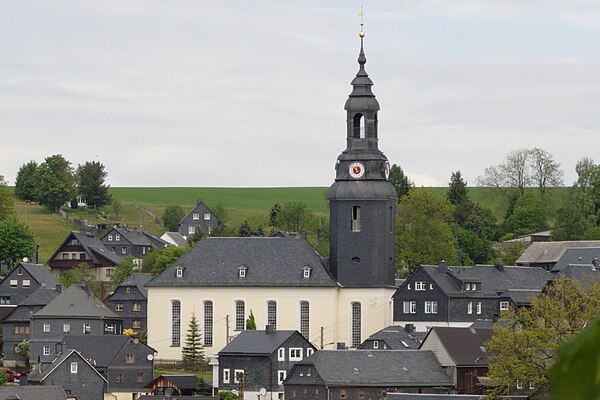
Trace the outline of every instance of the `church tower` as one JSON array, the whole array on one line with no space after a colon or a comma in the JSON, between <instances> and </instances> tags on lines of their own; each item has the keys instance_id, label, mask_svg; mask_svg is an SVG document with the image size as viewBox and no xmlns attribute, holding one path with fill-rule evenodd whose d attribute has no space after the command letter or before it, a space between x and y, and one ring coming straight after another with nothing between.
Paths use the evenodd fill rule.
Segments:
<instances>
[{"instance_id":1,"label":"church tower","mask_svg":"<svg viewBox=\"0 0 600 400\"><path fill-rule=\"evenodd\" d=\"M327 196L330 202L330 267L333 274L340 284L345 287L382 287L394 285L395 223L397 196L394 186L388 182L389 166L387 158L378 148L378 118L379 104L371 90L372 82L365 70L366 59L363 46L364 33L361 28L360 36L361 46L358 60L359 71L351 83L353 88L345 105L347 116L347 129L346 148L337 159L335 181L328 190Z\"/></svg>"}]
</instances>

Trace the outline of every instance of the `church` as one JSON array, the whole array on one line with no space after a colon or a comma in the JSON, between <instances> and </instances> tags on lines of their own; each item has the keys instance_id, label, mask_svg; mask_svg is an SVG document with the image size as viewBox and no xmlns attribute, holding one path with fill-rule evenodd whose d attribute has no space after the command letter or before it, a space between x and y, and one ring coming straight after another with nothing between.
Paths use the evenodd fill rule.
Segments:
<instances>
[{"instance_id":1,"label":"church","mask_svg":"<svg viewBox=\"0 0 600 400\"><path fill-rule=\"evenodd\" d=\"M158 351L157 359L180 360L188 325L193 314L198 319L206 357L216 355L231 339L245 329L246 320L252 312L259 330L270 324L278 330L297 330L318 349L355 348L372 333L392 324L393 308L392 296L395 292L394 239L397 190L388 182L389 162L378 146L378 118L379 104L372 90L373 83L365 69L366 58L363 47L364 33L360 31L359 71L352 81L352 91L345 105L347 120L346 148L338 158L335 167L335 180L328 192L330 207L330 257L327 261L301 236L234 238L206 237L148 284L148 344Z\"/></svg>"}]
</instances>

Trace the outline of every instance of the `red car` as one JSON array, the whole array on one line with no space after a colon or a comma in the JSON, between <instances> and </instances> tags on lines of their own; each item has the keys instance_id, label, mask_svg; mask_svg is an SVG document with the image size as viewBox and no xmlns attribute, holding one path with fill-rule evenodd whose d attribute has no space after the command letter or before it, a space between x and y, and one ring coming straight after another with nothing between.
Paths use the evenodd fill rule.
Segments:
<instances>
[{"instance_id":1,"label":"red car","mask_svg":"<svg viewBox=\"0 0 600 400\"><path fill-rule=\"evenodd\" d=\"M17 382L18 381L21 375L21 373L17 372L5 367L0 367L0 370L4 371L7 375L8 379L8 382L14 382L16 378Z\"/></svg>"}]
</instances>

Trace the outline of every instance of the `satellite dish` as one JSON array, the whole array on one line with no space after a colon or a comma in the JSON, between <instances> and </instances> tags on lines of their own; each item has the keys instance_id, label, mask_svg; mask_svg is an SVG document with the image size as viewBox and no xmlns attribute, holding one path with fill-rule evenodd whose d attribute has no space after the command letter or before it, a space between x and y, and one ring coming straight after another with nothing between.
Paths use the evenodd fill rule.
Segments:
<instances>
[{"instance_id":1,"label":"satellite dish","mask_svg":"<svg viewBox=\"0 0 600 400\"><path fill-rule=\"evenodd\" d=\"M26 257L25 257L21 260L25 263L26 263L30 260Z\"/></svg>"},{"instance_id":2,"label":"satellite dish","mask_svg":"<svg viewBox=\"0 0 600 400\"><path fill-rule=\"evenodd\" d=\"M266 390L265 388L261 388L259 391L259 393L261 396L265 396L266 394Z\"/></svg>"},{"instance_id":3,"label":"satellite dish","mask_svg":"<svg viewBox=\"0 0 600 400\"><path fill-rule=\"evenodd\" d=\"M155 357L151 354L149 354L148 353L147 358L148 361L152 361L154 358Z\"/></svg>"}]
</instances>

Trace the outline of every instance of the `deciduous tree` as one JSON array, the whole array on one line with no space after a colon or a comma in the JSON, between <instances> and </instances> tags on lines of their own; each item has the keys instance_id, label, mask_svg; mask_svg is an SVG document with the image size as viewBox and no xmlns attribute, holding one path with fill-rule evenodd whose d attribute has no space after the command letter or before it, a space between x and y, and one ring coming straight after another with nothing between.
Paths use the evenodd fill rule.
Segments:
<instances>
[{"instance_id":1,"label":"deciduous tree","mask_svg":"<svg viewBox=\"0 0 600 400\"><path fill-rule=\"evenodd\" d=\"M46 158L39 168L39 182L35 198L43 205L56 213L60 206L76 195L74 174L70 162L65 159L61 154L46 157Z\"/></svg>"},{"instance_id":2,"label":"deciduous tree","mask_svg":"<svg viewBox=\"0 0 600 400\"><path fill-rule=\"evenodd\" d=\"M559 163L555 161L552 155L548 152L539 148L534 148L530 150L531 168L531 180L538 188L543 199L548 187L555 187L563 185L563 173Z\"/></svg>"},{"instance_id":3,"label":"deciduous tree","mask_svg":"<svg viewBox=\"0 0 600 400\"><path fill-rule=\"evenodd\" d=\"M112 286L116 287L127 279L133 273L137 266L137 264L135 261L135 257L131 255L122 258L120 262L116 265L114 269L113 274L110 279Z\"/></svg>"},{"instance_id":4,"label":"deciduous tree","mask_svg":"<svg viewBox=\"0 0 600 400\"><path fill-rule=\"evenodd\" d=\"M168 231L173 232L177 232L179 228L179 223L185 217L185 212L182 207L177 205L169 206L165 209L162 217L162 221L164 226Z\"/></svg>"},{"instance_id":5,"label":"deciduous tree","mask_svg":"<svg viewBox=\"0 0 600 400\"><path fill-rule=\"evenodd\" d=\"M15 212L14 207L14 200L8 188L3 176L0 174L0 221L7 218L13 216Z\"/></svg>"},{"instance_id":6,"label":"deciduous tree","mask_svg":"<svg viewBox=\"0 0 600 400\"><path fill-rule=\"evenodd\" d=\"M307 227L311 222L313 215L304 202L286 202L283 207L277 218L277 225L290 231L299 232Z\"/></svg>"},{"instance_id":7,"label":"deciduous tree","mask_svg":"<svg viewBox=\"0 0 600 400\"><path fill-rule=\"evenodd\" d=\"M22 165L19 170L15 182L15 195L18 199L23 200L32 201L36 200L36 189L39 183L39 177L38 172L39 166L36 161L31 161Z\"/></svg>"},{"instance_id":8,"label":"deciduous tree","mask_svg":"<svg viewBox=\"0 0 600 400\"><path fill-rule=\"evenodd\" d=\"M169 266L179 259L189 248L188 246L183 247L175 246L168 246L157 250L153 250L144 258L143 267L144 272L151 272L155 275L159 275L161 273Z\"/></svg>"},{"instance_id":9,"label":"deciduous tree","mask_svg":"<svg viewBox=\"0 0 600 400\"><path fill-rule=\"evenodd\" d=\"M31 259L35 253L35 243L33 234L26 224L19 222L15 217L10 217L0 221L0 261L12 267L22 260L25 256Z\"/></svg>"},{"instance_id":10,"label":"deciduous tree","mask_svg":"<svg viewBox=\"0 0 600 400\"><path fill-rule=\"evenodd\" d=\"M389 181L396 189L399 198L408 194L410 190L414 187L414 183L405 175L401 167L395 164L393 164L390 169L389 176Z\"/></svg>"}]
</instances>

